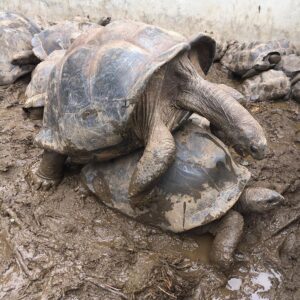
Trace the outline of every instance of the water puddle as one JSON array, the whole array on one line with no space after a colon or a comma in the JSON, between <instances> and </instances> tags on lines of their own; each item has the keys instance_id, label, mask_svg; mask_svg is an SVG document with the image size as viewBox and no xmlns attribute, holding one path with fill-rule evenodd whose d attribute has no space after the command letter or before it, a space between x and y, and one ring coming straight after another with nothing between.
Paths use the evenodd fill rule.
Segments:
<instances>
[{"instance_id":1,"label":"water puddle","mask_svg":"<svg viewBox=\"0 0 300 300\"><path fill-rule=\"evenodd\" d=\"M231 277L228 281L226 287L227 293L229 291L237 293L238 295L247 296L247 299L254 300L272 300L272 290L276 290L282 281L282 275L278 272L271 268L263 270L257 270L251 267L249 271L244 270L246 268L240 268L236 274Z\"/></svg>"}]
</instances>

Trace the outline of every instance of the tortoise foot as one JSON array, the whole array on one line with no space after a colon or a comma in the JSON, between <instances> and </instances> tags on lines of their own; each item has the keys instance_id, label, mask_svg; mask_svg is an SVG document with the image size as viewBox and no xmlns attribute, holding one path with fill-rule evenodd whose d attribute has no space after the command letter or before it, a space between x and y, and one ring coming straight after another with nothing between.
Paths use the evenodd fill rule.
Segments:
<instances>
[{"instance_id":1,"label":"tortoise foot","mask_svg":"<svg viewBox=\"0 0 300 300\"><path fill-rule=\"evenodd\" d=\"M210 254L210 258L212 262L218 265L222 269L227 271L233 262L233 256L238 244L241 237L243 231L244 221L242 216L237 212L231 209L219 222L217 227L215 236Z\"/></svg>"},{"instance_id":2,"label":"tortoise foot","mask_svg":"<svg viewBox=\"0 0 300 300\"><path fill-rule=\"evenodd\" d=\"M49 190L50 188L59 184L63 177L63 170L65 161L67 156L50 151L45 150L43 154L42 159L40 163L35 163L29 172L28 180L31 185L37 190L41 189L44 190Z\"/></svg>"},{"instance_id":3,"label":"tortoise foot","mask_svg":"<svg viewBox=\"0 0 300 300\"><path fill-rule=\"evenodd\" d=\"M27 181L33 189L37 190L46 191L51 190L49 189L56 186L61 182L62 178L63 177L52 179L54 178L47 178L39 173L39 162L37 162L31 167L27 175L26 174L26 179Z\"/></svg>"}]
</instances>

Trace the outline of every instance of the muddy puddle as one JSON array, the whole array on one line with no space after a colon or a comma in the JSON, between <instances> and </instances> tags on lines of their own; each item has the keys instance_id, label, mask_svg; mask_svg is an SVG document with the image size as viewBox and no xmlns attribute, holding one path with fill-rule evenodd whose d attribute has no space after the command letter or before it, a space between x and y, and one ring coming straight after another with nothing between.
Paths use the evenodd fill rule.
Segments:
<instances>
[{"instance_id":1,"label":"muddy puddle","mask_svg":"<svg viewBox=\"0 0 300 300\"><path fill-rule=\"evenodd\" d=\"M299 104L291 100L253 104L248 107L265 129L270 144L266 159L259 161L235 156L236 160L250 169L253 174L250 185L272 188L283 194L286 200L283 206L275 211L262 215L245 215L245 234L236 252L234 266L225 274L209 263L208 256L212 240L210 235L198 236L191 232L178 235L164 232L153 227L145 226L107 208L86 192L81 184L78 170L69 165L68 174L57 189L46 192L32 190L25 180L28 167L40 159L42 151L34 146L34 137L41 126L41 122L26 119L21 110L24 99L24 91L29 79L24 78L13 85L0 88L0 202L1 208L0 231L0 299L10 300L23 299L157 299L248 299L252 300L279 299L300 299L300 234L299 221L300 209L299 174L300 162L299 147L300 143ZM235 85L219 74L218 66L214 67L210 80Z\"/></svg>"}]
</instances>

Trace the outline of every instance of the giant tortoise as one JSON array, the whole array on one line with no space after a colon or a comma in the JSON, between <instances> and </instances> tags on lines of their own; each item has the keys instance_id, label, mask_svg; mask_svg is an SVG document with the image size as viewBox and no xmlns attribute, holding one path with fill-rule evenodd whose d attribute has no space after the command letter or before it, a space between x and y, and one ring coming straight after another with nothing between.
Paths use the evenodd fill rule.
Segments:
<instances>
[{"instance_id":1,"label":"giant tortoise","mask_svg":"<svg viewBox=\"0 0 300 300\"><path fill-rule=\"evenodd\" d=\"M296 47L289 41L285 39L270 41L264 43L260 42L240 43L236 42L231 44L225 53L220 62L228 69L235 74L243 78L247 78L255 75L261 72L261 71L265 71L273 67L280 62L282 56L297 53Z\"/></svg>"},{"instance_id":2,"label":"giant tortoise","mask_svg":"<svg viewBox=\"0 0 300 300\"><path fill-rule=\"evenodd\" d=\"M23 75L29 73L34 69L35 65L38 61L32 51L31 40L34 34L38 33L40 30L37 25L20 14L9 12L0 12L0 85L10 84Z\"/></svg>"},{"instance_id":3,"label":"giant tortoise","mask_svg":"<svg viewBox=\"0 0 300 300\"><path fill-rule=\"evenodd\" d=\"M284 72L271 69L271 70L266 71L245 80L241 85L242 91L246 99L252 101L257 101L274 100L283 98L288 96L290 92L291 84L289 79Z\"/></svg>"},{"instance_id":4,"label":"giant tortoise","mask_svg":"<svg viewBox=\"0 0 300 300\"><path fill-rule=\"evenodd\" d=\"M49 78L52 71L55 66L65 54L65 50L54 50L50 55L46 57L46 59L38 64L34 70L31 75L31 80L29 84L26 89L25 95L27 99L23 107L24 111L28 113L29 117L32 119L42 119L43 111L44 106L47 98L47 90Z\"/></svg>"},{"instance_id":5,"label":"giant tortoise","mask_svg":"<svg viewBox=\"0 0 300 300\"><path fill-rule=\"evenodd\" d=\"M36 138L37 144L45 150L39 167L34 166L31 173L31 182L38 187L47 187L56 183L62 178L64 163L68 155L84 163L90 160L108 160L128 153L140 147L146 146L143 155L137 164L129 184L129 193L133 202L138 203L161 175L167 170L174 159L176 150L175 142L171 133L175 129L194 112L206 117L211 123L220 128L238 151L250 154L255 158L260 159L264 157L266 146L266 139L262 128L246 109L230 96L213 84L205 80L198 74L189 57L192 50L197 52L200 65L206 74L214 60L215 42L210 37L203 35L198 36L190 42L180 34L142 23L130 21L115 21L105 27L94 29L76 39L64 57L55 67L50 76L42 128Z\"/></svg>"},{"instance_id":6,"label":"giant tortoise","mask_svg":"<svg viewBox=\"0 0 300 300\"><path fill-rule=\"evenodd\" d=\"M31 42L32 44L34 54L41 60L45 60L47 56L51 54L54 50L67 50L75 39L83 33L87 31L92 28L96 28L100 26L100 25L94 23L81 21L83 22L71 21L65 21L51 26L45 29L39 33L34 35Z\"/></svg>"},{"instance_id":7,"label":"giant tortoise","mask_svg":"<svg viewBox=\"0 0 300 300\"><path fill-rule=\"evenodd\" d=\"M91 163L85 166L82 171L83 182L105 205L137 220L175 232L181 232L197 228L197 233L211 232L215 237L211 253L211 259L223 267L227 267L232 260L232 256L241 236L243 228L243 217L238 211L264 212L272 208L283 200L282 196L276 192L265 188L245 188L251 174L246 168L236 164L231 157L226 146L206 129L200 127L196 120L188 122L174 134L177 150L175 160L166 172L154 186L145 205L137 207L132 207L128 192L129 183L128 178L132 177L136 164L142 155L142 151L135 152L109 162ZM230 209L235 205L236 210Z\"/></svg>"}]
</instances>

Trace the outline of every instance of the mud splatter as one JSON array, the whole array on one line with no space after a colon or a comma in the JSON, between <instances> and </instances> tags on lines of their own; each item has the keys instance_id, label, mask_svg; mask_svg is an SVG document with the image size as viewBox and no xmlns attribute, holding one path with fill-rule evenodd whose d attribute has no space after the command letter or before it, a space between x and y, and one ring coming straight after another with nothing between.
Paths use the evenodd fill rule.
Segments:
<instances>
[{"instance_id":1,"label":"mud splatter","mask_svg":"<svg viewBox=\"0 0 300 300\"><path fill-rule=\"evenodd\" d=\"M299 218L296 213L300 198L299 189L299 105L292 101L253 104L248 108L261 122L266 131L270 146L267 158L260 162L237 157L238 161L247 166L253 174L252 185L269 187L283 193L286 198L284 207L264 215L246 215L245 234L236 254L234 267L225 275L209 264L208 255L212 240L211 236L197 237L191 232L179 235L165 233L155 228L145 226L108 209L85 191L80 182L78 165L67 165L67 174L58 189L45 192L32 190L25 180L26 171L29 166L39 160L42 151L34 145L33 140L41 125L39 121L25 119L22 110L25 88L29 79L25 78L13 85L0 88L0 214L0 299L199 299L201 295L205 299L300 299L299 250ZM217 64L212 71L211 80L236 85L219 72ZM293 211L294 222L288 222Z\"/></svg>"}]
</instances>

